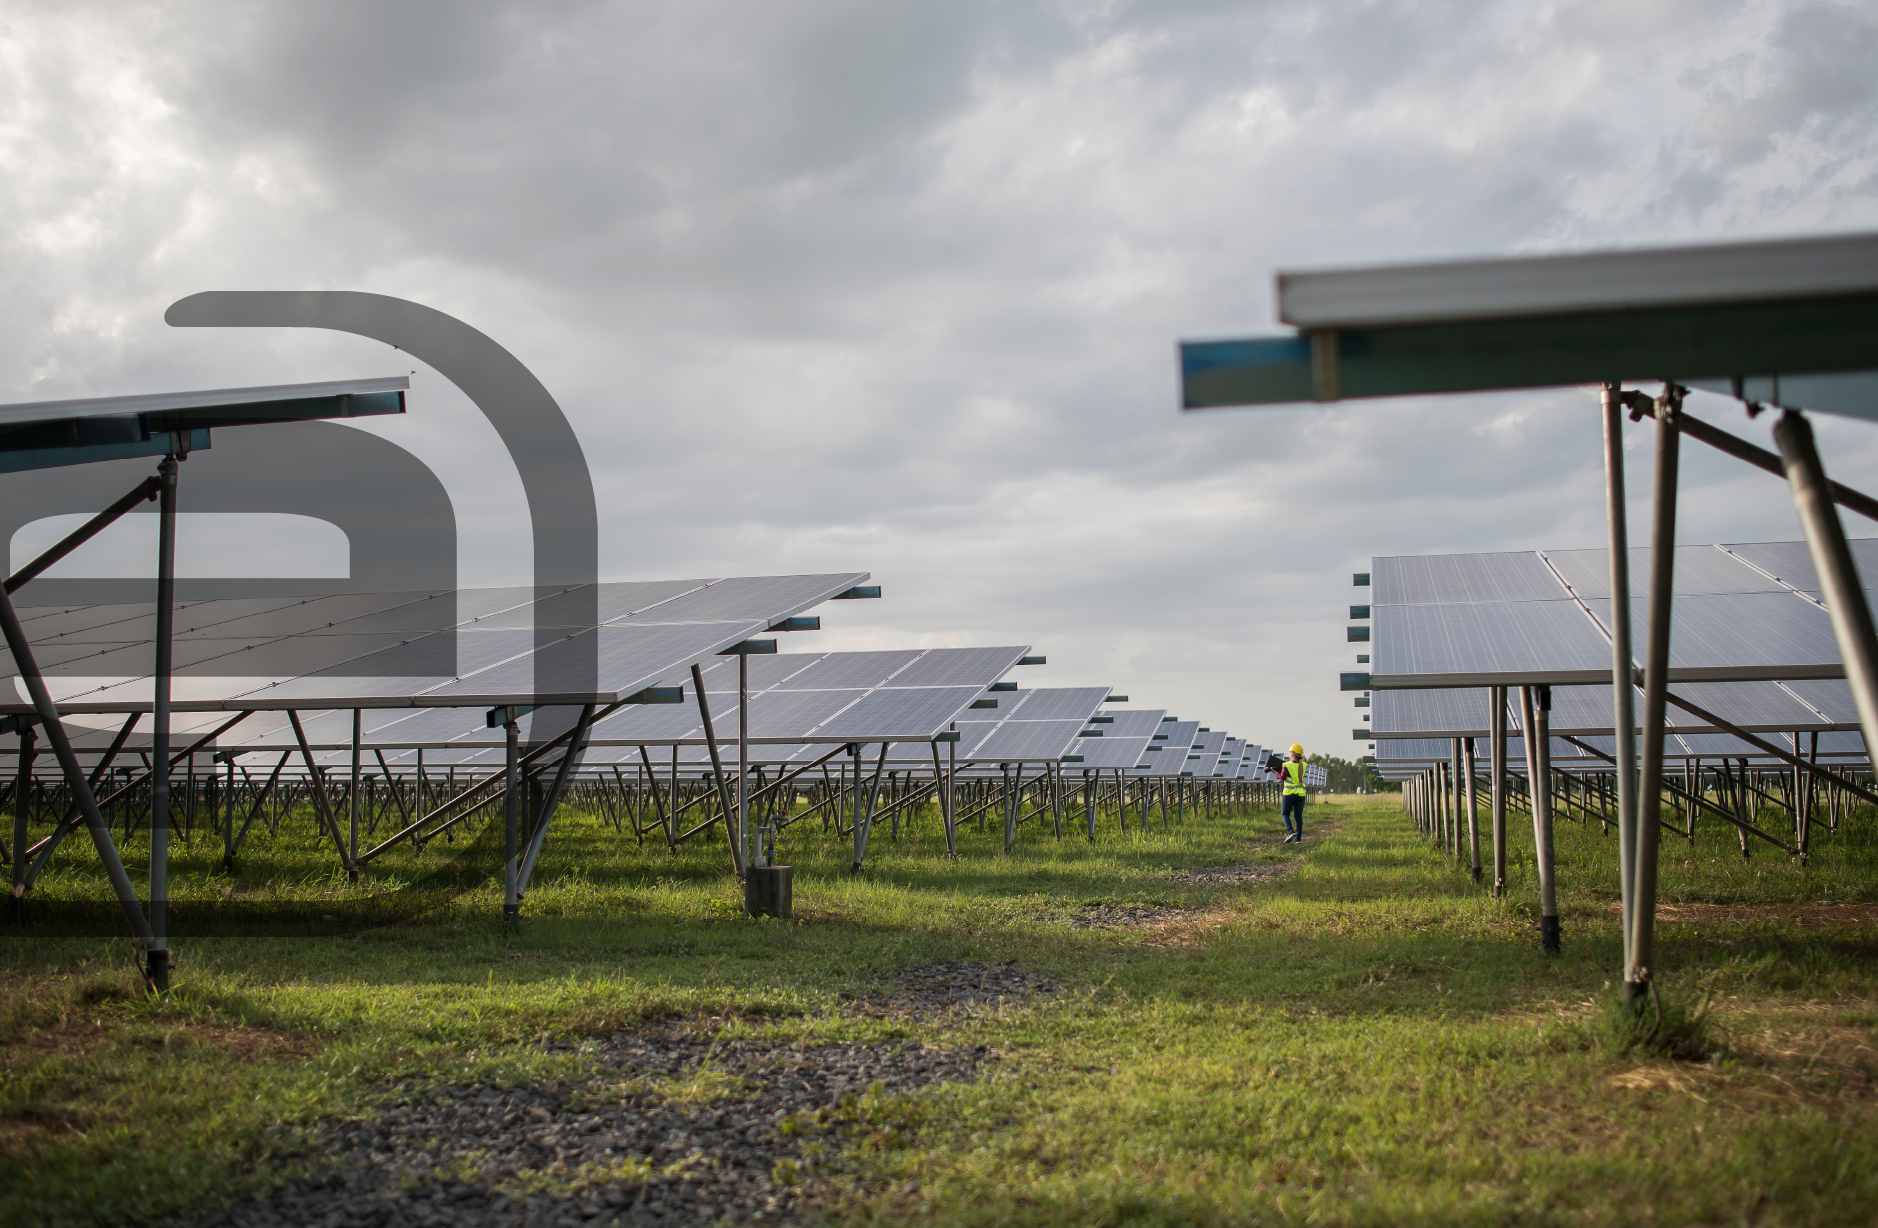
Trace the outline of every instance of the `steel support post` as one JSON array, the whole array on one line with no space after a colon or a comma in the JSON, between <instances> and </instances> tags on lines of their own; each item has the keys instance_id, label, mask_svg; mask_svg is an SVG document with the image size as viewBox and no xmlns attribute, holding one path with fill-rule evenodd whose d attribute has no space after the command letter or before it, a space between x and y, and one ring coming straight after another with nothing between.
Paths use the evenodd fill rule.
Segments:
<instances>
[{"instance_id":1,"label":"steel support post","mask_svg":"<svg viewBox=\"0 0 1878 1228\"><path fill-rule=\"evenodd\" d=\"M1452 805L1452 786L1454 782L1445 763L1437 763L1434 768L1437 785L1437 808L1439 823L1438 839L1444 854L1453 847L1453 835L1458 814L1458 808Z\"/></svg>"},{"instance_id":2,"label":"steel support post","mask_svg":"<svg viewBox=\"0 0 1878 1228\"><path fill-rule=\"evenodd\" d=\"M36 737L31 723L22 718L19 729L16 779L14 786L15 818L12 851L12 894L17 904L23 898L27 885L30 803Z\"/></svg>"},{"instance_id":3,"label":"steel support post","mask_svg":"<svg viewBox=\"0 0 1878 1228\"><path fill-rule=\"evenodd\" d=\"M517 871L519 793L521 784L518 722L511 711L505 723L505 785L504 876L503 920L506 926L515 926L519 920L518 876Z\"/></svg>"},{"instance_id":4,"label":"steel support post","mask_svg":"<svg viewBox=\"0 0 1878 1228\"><path fill-rule=\"evenodd\" d=\"M950 784L950 775L941 761L939 750L939 742L930 743L933 765L936 800L940 809L942 831L946 841L948 857L957 857L951 807ZM953 743L947 743L949 757L952 753Z\"/></svg>"},{"instance_id":5,"label":"steel support post","mask_svg":"<svg viewBox=\"0 0 1878 1228\"><path fill-rule=\"evenodd\" d=\"M167 947L167 856L170 806L169 767L173 665L173 622L178 460L170 455L159 464L159 534L153 681L151 832L149 875L151 942L146 965L146 977L154 991L166 991L169 983L169 955Z\"/></svg>"},{"instance_id":6,"label":"steel support post","mask_svg":"<svg viewBox=\"0 0 1878 1228\"><path fill-rule=\"evenodd\" d=\"M741 881L746 873L742 846L735 833L732 801L724 777L719 749L710 712L700 667L693 663L691 672L722 812L736 876ZM676 764L676 747L674 747L674 764Z\"/></svg>"},{"instance_id":7,"label":"steel support post","mask_svg":"<svg viewBox=\"0 0 1878 1228\"><path fill-rule=\"evenodd\" d=\"M1016 817L1016 801L1013 784L1009 771L1010 764L1001 764L1000 769L1003 774L1003 850L1010 853L1014 840L1014 828ZM1018 778L1021 782L1022 765L1018 764Z\"/></svg>"},{"instance_id":8,"label":"steel support post","mask_svg":"<svg viewBox=\"0 0 1878 1228\"><path fill-rule=\"evenodd\" d=\"M232 872L233 868L235 833L235 757L233 752L224 753L225 771L225 810L224 825L225 847L223 865L225 870Z\"/></svg>"},{"instance_id":9,"label":"steel support post","mask_svg":"<svg viewBox=\"0 0 1878 1228\"><path fill-rule=\"evenodd\" d=\"M358 849L362 799L361 774L362 723L362 709L354 708L353 713L352 730L349 814L348 855L353 867L348 875L353 881L357 880Z\"/></svg>"},{"instance_id":10,"label":"steel support post","mask_svg":"<svg viewBox=\"0 0 1878 1228\"><path fill-rule=\"evenodd\" d=\"M738 785L735 838L741 853L741 865L748 866L754 864L749 842L750 830L747 813L748 795L748 653L739 652L738 657L738 688L739 710L737 757Z\"/></svg>"},{"instance_id":11,"label":"steel support post","mask_svg":"<svg viewBox=\"0 0 1878 1228\"><path fill-rule=\"evenodd\" d=\"M1554 871L1553 822L1549 752L1549 712L1551 704L1550 686L1521 687L1522 714L1535 841L1535 860L1539 881L1542 950L1549 954L1560 953L1560 937Z\"/></svg>"},{"instance_id":12,"label":"steel support post","mask_svg":"<svg viewBox=\"0 0 1878 1228\"><path fill-rule=\"evenodd\" d=\"M664 834L670 851L675 847L674 832L668 809L661 794L656 772L650 763L649 754L643 743L637 748L645 771L651 801L656 811L660 829Z\"/></svg>"},{"instance_id":13,"label":"steel support post","mask_svg":"<svg viewBox=\"0 0 1878 1228\"><path fill-rule=\"evenodd\" d=\"M1822 590L1867 747L1878 747L1878 637L1860 578L1831 497L1830 485L1819 457L1810 423L1800 414L1789 409L1775 426L1773 434L1785 461L1790 488Z\"/></svg>"},{"instance_id":14,"label":"steel support post","mask_svg":"<svg viewBox=\"0 0 1878 1228\"><path fill-rule=\"evenodd\" d=\"M1126 785L1123 769L1115 769L1118 794L1118 800L1120 831L1122 835L1126 835L1127 806Z\"/></svg>"},{"instance_id":15,"label":"steel support post","mask_svg":"<svg viewBox=\"0 0 1878 1228\"><path fill-rule=\"evenodd\" d=\"M851 834L855 843L851 871L858 871L863 861L865 848L865 836L862 830L862 815L863 803L861 782L864 744L856 743L850 745L854 779L851 801Z\"/></svg>"},{"instance_id":16,"label":"steel support post","mask_svg":"<svg viewBox=\"0 0 1878 1228\"><path fill-rule=\"evenodd\" d=\"M1626 974L1634 929L1637 895L1635 879L1638 803L1636 768L1634 666L1631 631L1630 576L1622 428L1623 408L1618 384L1606 383L1601 393L1606 488L1612 655L1613 723L1616 744L1615 765L1619 837L1620 882Z\"/></svg>"},{"instance_id":17,"label":"steel support post","mask_svg":"<svg viewBox=\"0 0 1878 1228\"><path fill-rule=\"evenodd\" d=\"M862 867L878 794L879 784L891 743L882 741L875 768L870 778L863 806L860 778L862 763L860 756L860 745L856 743L855 756L856 778L855 849L852 871L858 873Z\"/></svg>"},{"instance_id":18,"label":"steel support post","mask_svg":"<svg viewBox=\"0 0 1878 1228\"><path fill-rule=\"evenodd\" d=\"M543 802L540 814L536 816L526 849L516 876L516 901L518 909L522 897L528 887L551 821L562 798L572 769L584 753L586 739L592 726L595 706L587 703L583 707L557 770L551 789Z\"/></svg>"},{"instance_id":19,"label":"steel support post","mask_svg":"<svg viewBox=\"0 0 1878 1228\"><path fill-rule=\"evenodd\" d=\"M1453 738L1451 742L1451 781L1452 787L1451 808L1454 819L1451 851L1458 861L1464 856L1462 829L1463 806L1465 797L1461 738Z\"/></svg>"},{"instance_id":20,"label":"steel support post","mask_svg":"<svg viewBox=\"0 0 1878 1228\"><path fill-rule=\"evenodd\" d=\"M1469 850L1469 868L1473 880L1478 883L1482 877L1482 861L1478 825L1477 770L1475 742L1472 737L1461 738L1464 775L1465 818Z\"/></svg>"},{"instance_id":21,"label":"steel support post","mask_svg":"<svg viewBox=\"0 0 1878 1228\"><path fill-rule=\"evenodd\" d=\"M1641 719L1642 748L1636 819L1631 847L1634 860L1630 876L1634 898L1629 904L1622 994L1626 1002L1647 994L1652 975L1658 856L1663 785L1664 730L1674 590L1675 536L1680 433L1678 420L1683 390L1669 383L1656 403L1657 424L1652 511L1650 578L1645 651L1644 707Z\"/></svg>"},{"instance_id":22,"label":"steel support post","mask_svg":"<svg viewBox=\"0 0 1878 1228\"><path fill-rule=\"evenodd\" d=\"M1815 767L1817 760L1820 733L1816 731L1810 735L1810 750L1808 756L1808 767L1805 772L1806 789L1797 842L1801 864L1806 865L1810 848L1810 829L1813 823L1819 780ZM1796 752L1798 739L1796 734Z\"/></svg>"},{"instance_id":23,"label":"steel support post","mask_svg":"<svg viewBox=\"0 0 1878 1228\"><path fill-rule=\"evenodd\" d=\"M1503 898L1506 889L1507 736L1506 687L1490 687L1490 707L1490 803L1491 807L1493 876L1492 895L1495 899Z\"/></svg>"},{"instance_id":24,"label":"steel support post","mask_svg":"<svg viewBox=\"0 0 1878 1228\"><path fill-rule=\"evenodd\" d=\"M955 792L956 770L956 741L947 743L947 763L943 793L948 855L955 858L957 854L956 847L956 805Z\"/></svg>"}]
</instances>

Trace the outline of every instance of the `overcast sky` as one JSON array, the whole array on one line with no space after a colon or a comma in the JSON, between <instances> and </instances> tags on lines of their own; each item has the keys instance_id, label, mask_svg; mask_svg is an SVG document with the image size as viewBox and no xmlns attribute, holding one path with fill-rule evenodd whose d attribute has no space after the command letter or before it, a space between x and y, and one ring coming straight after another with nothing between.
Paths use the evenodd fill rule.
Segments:
<instances>
[{"instance_id":1,"label":"overcast sky","mask_svg":"<svg viewBox=\"0 0 1878 1228\"><path fill-rule=\"evenodd\" d=\"M1279 410L1177 411L1176 340L1273 332L1272 273L1281 268L1860 230L1878 227L1878 14L1870 6L1689 0L1534 3L777 3L31 3L0 10L0 401L409 372L409 357L359 339L297 332L171 330L161 320L170 301L208 289L357 289L411 298L467 320L511 349L549 387L580 434L600 495L603 577L620 579L867 569L887 600L833 606L791 649L1028 643L1050 658L1024 685L1100 684L1250 739L1351 755L1358 716L1338 691L1351 574L1375 555L1601 545L1597 397L1586 389ZM419 367L406 419L372 426L436 468L457 504L464 584L527 582L530 563L521 486L492 429L445 380ZM1683 541L1775 540L1800 535L1783 484L1692 444L1684 452ZM1878 488L1878 427L1820 422L1833 476ZM1759 440L1768 430L1717 398L1691 408ZM1648 427L1632 427L1632 493L1648 503Z\"/></svg>"}]
</instances>

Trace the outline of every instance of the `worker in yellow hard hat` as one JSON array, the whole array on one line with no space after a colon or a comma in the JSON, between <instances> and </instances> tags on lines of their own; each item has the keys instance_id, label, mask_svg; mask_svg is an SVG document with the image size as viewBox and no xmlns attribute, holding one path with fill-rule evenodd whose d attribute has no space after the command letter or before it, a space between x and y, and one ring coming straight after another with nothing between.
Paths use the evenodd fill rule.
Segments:
<instances>
[{"instance_id":1,"label":"worker in yellow hard hat","mask_svg":"<svg viewBox=\"0 0 1878 1228\"><path fill-rule=\"evenodd\" d=\"M1290 759L1281 765L1282 794L1281 815L1286 831L1284 843L1301 842L1303 837L1303 821L1306 796L1306 768L1303 745L1294 742L1290 748Z\"/></svg>"}]
</instances>

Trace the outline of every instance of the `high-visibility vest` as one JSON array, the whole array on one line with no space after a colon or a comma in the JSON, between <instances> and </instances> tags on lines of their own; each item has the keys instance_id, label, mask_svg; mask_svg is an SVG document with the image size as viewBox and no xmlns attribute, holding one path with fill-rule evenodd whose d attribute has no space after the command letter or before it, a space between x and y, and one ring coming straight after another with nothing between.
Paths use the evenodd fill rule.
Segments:
<instances>
[{"instance_id":1,"label":"high-visibility vest","mask_svg":"<svg viewBox=\"0 0 1878 1228\"><path fill-rule=\"evenodd\" d=\"M1305 774L1306 764L1299 761L1287 761L1283 766L1284 785L1283 794L1303 796L1306 792L1305 783Z\"/></svg>"}]
</instances>

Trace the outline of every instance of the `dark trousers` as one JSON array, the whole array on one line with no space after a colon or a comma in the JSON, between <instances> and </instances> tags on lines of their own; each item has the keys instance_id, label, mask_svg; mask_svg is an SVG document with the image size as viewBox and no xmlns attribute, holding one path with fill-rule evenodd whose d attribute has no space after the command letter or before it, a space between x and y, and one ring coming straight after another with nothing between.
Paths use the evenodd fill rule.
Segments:
<instances>
[{"instance_id":1,"label":"dark trousers","mask_svg":"<svg viewBox=\"0 0 1878 1228\"><path fill-rule=\"evenodd\" d=\"M1300 794L1287 794L1282 797L1281 816L1287 832L1295 831L1302 835L1305 796Z\"/></svg>"}]
</instances>

